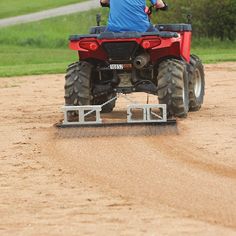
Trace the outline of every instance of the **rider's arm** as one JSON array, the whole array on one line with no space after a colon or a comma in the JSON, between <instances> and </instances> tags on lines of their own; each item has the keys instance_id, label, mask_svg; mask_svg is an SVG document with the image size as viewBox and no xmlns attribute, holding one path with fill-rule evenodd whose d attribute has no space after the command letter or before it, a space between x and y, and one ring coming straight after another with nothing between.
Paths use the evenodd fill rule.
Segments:
<instances>
[{"instance_id":1,"label":"rider's arm","mask_svg":"<svg viewBox=\"0 0 236 236\"><path fill-rule=\"evenodd\" d=\"M168 6L164 1L160 0L151 0L152 4L154 5L156 9L165 10L169 9L168 8Z\"/></svg>"},{"instance_id":2,"label":"rider's arm","mask_svg":"<svg viewBox=\"0 0 236 236\"><path fill-rule=\"evenodd\" d=\"M151 0L152 4L155 5L156 8L161 8L165 6L162 0Z\"/></svg>"}]
</instances>

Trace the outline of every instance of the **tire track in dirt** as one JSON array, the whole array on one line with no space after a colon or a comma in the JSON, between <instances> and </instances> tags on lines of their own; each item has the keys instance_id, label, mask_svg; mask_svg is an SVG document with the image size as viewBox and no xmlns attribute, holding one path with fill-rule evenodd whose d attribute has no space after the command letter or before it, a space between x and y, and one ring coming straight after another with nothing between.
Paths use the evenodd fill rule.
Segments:
<instances>
[{"instance_id":1,"label":"tire track in dirt","mask_svg":"<svg viewBox=\"0 0 236 236\"><path fill-rule=\"evenodd\" d=\"M191 217L231 227L236 227L236 208L234 200L236 195L235 183L235 178L227 177L216 172L209 171L208 167L201 168L188 162L179 162L177 152L163 152L164 149L170 150L170 146L165 144L172 140L167 135L163 138L155 139L156 147L151 146L152 138L115 138L109 139L105 138L95 139L67 139L55 140L55 149L58 151L53 155L64 167L66 165L80 177L87 179L100 186L108 186L116 192L123 195L137 200L142 204L158 209L159 205L165 205L179 210L183 216L186 214ZM192 159L191 152L184 157ZM221 170L227 171L227 168L221 167ZM172 142L173 146L176 143Z\"/></svg>"},{"instance_id":2,"label":"tire track in dirt","mask_svg":"<svg viewBox=\"0 0 236 236\"><path fill-rule=\"evenodd\" d=\"M184 166L186 164L193 168L197 169L214 174L219 176L226 177L233 179L236 179L236 168L229 166L215 163L214 160L215 156L213 155L204 153L204 151L200 151L196 148L191 146L189 149L186 143L181 142L178 138L169 138L171 139L167 141L165 140L158 140L159 148L162 152L166 154L170 159L182 162ZM152 137L151 141L154 145L158 141ZM202 157L204 157L204 160L202 160Z\"/></svg>"},{"instance_id":3,"label":"tire track in dirt","mask_svg":"<svg viewBox=\"0 0 236 236\"><path fill-rule=\"evenodd\" d=\"M2 109L0 124L0 212L1 218L0 235L76 235L81 234L114 235L157 235L202 235L236 235L235 177L236 161L235 155L236 133L236 111L234 78L236 77L235 63L224 63L215 65L206 65L207 82L205 103L201 111L190 114L188 118L178 122L178 135L172 132L158 136L136 137L125 136L92 138L79 138L63 136L59 137L52 124L62 119L59 109L63 102L63 75L49 75L15 78L1 78L1 98L0 102Z\"/></svg>"},{"instance_id":4,"label":"tire track in dirt","mask_svg":"<svg viewBox=\"0 0 236 236\"><path fill-rule=\"evenodd\" d=\"M227 139L235 140L234 133L227 133L235 123L235 109L232 113L232 99L227 95L233 95L233 88L229 85L233 82L227 79L235 72L229 68L228 75L219 69L217 78L215 73L207 75L215 80L208 81L206 101L204 105L207 109L203 109L199 112L190 114L188 119L179 122L180 135L174 135L154 137L131 137L93 138L78 139L73 137L65 139L54 139L54 143L57 153L53 155L57 161L61 161L65 165L69 165L81 177L87 178L98 186L108 186L119 193L138 200L140 202L153 208L164 205L176 208L182 215L186 214L194 218L230 227L236 227L236 204L234 200L236 196L236 168L232 154L235 150L234 145L228 145ZM225 106L218 106L211 108L219 99L223 99ZM221 151L219 143L223 141L221 135L226 139L224 144L225 150ZM218 136L212 135L216 130L223 133ZM222 89L227 89L227 93L222 93ZM220 130L223 123L225 123L224 129ZM227 155L219 158L221 153ZM221 74L225 74L222 82ZM206 118L207 115L215 119ZM231 125L227 128L227 123Z\"/></svg>"}]
</instances>

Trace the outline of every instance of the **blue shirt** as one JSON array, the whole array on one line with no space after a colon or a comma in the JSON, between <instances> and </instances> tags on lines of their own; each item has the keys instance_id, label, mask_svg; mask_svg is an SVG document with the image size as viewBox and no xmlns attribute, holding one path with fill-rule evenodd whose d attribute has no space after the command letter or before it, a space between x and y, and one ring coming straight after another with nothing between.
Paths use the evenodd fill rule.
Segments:
<instances>
[{"instance_id":1,"label":"blue shirt","mask_svg":"<svg viewBox=\"0 0 236 236\"><path fill-rule=\"evenodd\" d=\"M108 31L117 32L128 31L145 32L150 28L151 24L147 15L145 12L146 2L145 0L110 0L110 13L108 23ZM152 3L155 4L157 0L151 0Z\"/></svg>"}]
</instances>

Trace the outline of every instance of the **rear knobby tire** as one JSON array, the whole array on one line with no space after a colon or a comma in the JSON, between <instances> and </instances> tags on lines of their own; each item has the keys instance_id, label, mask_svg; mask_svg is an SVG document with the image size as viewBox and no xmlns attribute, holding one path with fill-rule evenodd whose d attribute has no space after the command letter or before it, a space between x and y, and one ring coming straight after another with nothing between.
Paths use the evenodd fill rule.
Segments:
<instances>
[{"instance_id":1,"label":"rear knobby tire","mask_svg":"<svg viewBox=\"0 0 236 236\"><path fill-rule=\"evenodd\" d=\"M193 55L191 55L190 62L189 82L189 110L192 111L198 111L203 103L205 91L205 81L204 68L201 61L197 56Z\"/></svg>"},{"instance_id":2,"label":"rear knobby tire","mask_svg":"<svg viewBox=\"0 0 236 236\"><path fill-rule=\"evenodd\" d=\"M188 79L187 74L186 63L175 59L168 59L160 63L158 70L157 82L158 88L158 99L160 104L167 104L167 112L168 116L186 117L189 109L189 104Z\"/></svg>"},{"instance_id":3,"label":"rear knobby tire","mask_svg":"<svg viewBox=\"0 0 236 236\"><path fill-rule=\"evenodd\" d=\"M100 112L104 113L108 113L112 112L115 107L116 103L116 99L113 100L113 101L109 103L102 107L102 111ZM96 103L94 104L99 105L100 105L115 97L117 95L115 93L108 95L104 96L97 100L96 99Z\"/></svg>"},{"instance_id":4,"label":"rear knobby tire","mask_svg":"<svg viewBox=\"0 0 236 236\"><path fill-rule=\"evenodd\" d=\"M98 101L93 101L92 96L92 79L93 75L92 74L94 66L92 64L85 61L80 61L82 62L77 62L72 64L68 67L65 79L65 105L69 105L73 106L80 105L78 106L87 105L100 105L111 99L112 97L116 96L116 94L112 94L105 96L101 97ZM112 112L112 111L115 106L116 101L115 100L110 103L106 104L103 108L102 106L102 112L105 113Z\"/></svg>"},{"instance_id":5,"label":"rear knobby tire","mask_svg":"<svg viewBox=\"0 0 236 236\"><path fill-rule=\"evenodd\" d=\"M91 86L90 88L91 80L91 76L93 65L85 61L80 61L82 62L77 62L72 64L68 67L65 79L65 105L90 105L91 103Z\"/></svg>"}]
</instances>

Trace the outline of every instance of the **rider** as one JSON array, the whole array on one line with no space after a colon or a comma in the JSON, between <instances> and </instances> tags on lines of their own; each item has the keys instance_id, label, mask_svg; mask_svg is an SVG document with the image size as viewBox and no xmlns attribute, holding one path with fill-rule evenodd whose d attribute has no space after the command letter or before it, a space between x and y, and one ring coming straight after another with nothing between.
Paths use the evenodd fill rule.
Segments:
<instances>
[{"instance_id":1,"label":"rider","mask_svg":"<svg viewBox=\"0 0 236 236\"><path fill-rule=\"evenodd\" d=\"M152 31L156 31L156 28L153 27L149 20L147 12L146 4L146 0L100 0L101 5L105 7L110 7L110 13L108 22L108 26L107 30L113 32L133 31L140 32ZM167 6L165 2L161 0L151 0L151 2L156 9L167 10Z\"/></svg>"}]
</instances>

